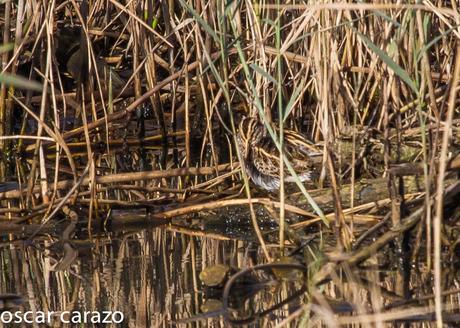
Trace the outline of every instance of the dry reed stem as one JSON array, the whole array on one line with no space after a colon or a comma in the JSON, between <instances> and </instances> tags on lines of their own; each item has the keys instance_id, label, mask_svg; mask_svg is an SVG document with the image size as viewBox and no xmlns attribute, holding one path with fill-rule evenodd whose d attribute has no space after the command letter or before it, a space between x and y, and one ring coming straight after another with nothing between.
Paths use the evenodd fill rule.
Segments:
<instances>
[{"instance_id":1,"label":"dry reed stem","mask_svg":"<svg viewBox=\"0 0 460 328\"><path fill-rule=\"evenodd\" d=\"M16 107L23 115L21 138L26 146L27 160L16 160L18 180L22 186L29 175L29 196L43 195L31 208L32 214L24 214L19 204L24 191L18 190L0 194L0 199L11 197L8 205L13 217L38 218L46 212L47 197L51 196L48 211L63 198L59 193L70 189L94 154L91 187L87 178L83 182L79 199L96 209L107 204L157 204L163 201L179 201L189 213L202 209L196 204L208 202L210 209L237 201L238 187L234 159L230 158L225 174L215 177L223 169L220 156L224 147L234 156L229 135L221 135L221 122L230 126L227 114L250 115L260 111L270 121L283 121L286 127L297 129L315 141L335 140L352 125L355 158L349 164L340 149L336 153L337 163L325 160L320 173L322 183L329 185L324 167L333 163L335 200L339 216L347 222L351 215L361 215L362 222L387 209L388 199L356 206L359 198L351 187L351 208L339 210L347 201L340 192L350 185L357 187L361 178L382 176L381 163L372 162L374 148L359 149L360 145L375 140L391 143L392 153L396 150L395 143L411 143L418 153L414 158L418 165L396 168L388 147L385 160L388 172L399 176L423 171L427 214L425 225L417 227L418 248L426 234L427 253L430 253L432 229L430 218L433 179L438 174L438 196L442 187L445 170L458 168L457 158L447 159L447 152L455 150L456 144L440 139L453 132L453 141L457 140L458 120L454 109L459 105L454 71L459 18L457 2L427 1L420 4L357 3L283 4L279 7L272 1L263 4L247 1L228 4L189 0L180 2L195 10L193 15L177 2L150 2L90 1L87 16L80 12L80 4L74 1L60 3L7 1L3 13L3 39L14 39L14 51L2 53L3 71L29 70L21 61L25 59L30 66L29 77L42 81L49 92L40 95L15 91ZM95 70L94 88L83 93L71 92L64 82L62 65L56 65L55 52L59 46L55 38L62 30L57 21L80 25L89 48L84 54L90 66L96 66L101 49L106 62L118 71L128 67L131 71L125 85L107 100L104 77ZM142 141L133 123L139 104L154 103L155 118L147 118L148 129ZM145 146L149 154L147 167L152 173L121 173L119 158L129 152L132 170L139 169L141 160L138 150ZM362 34L399 66L416 87L417 92L362 38ZM397 198L408 199L393 186L392 195L395 225L404 224L403 211L399 212ZM63 129L62 123L80 109L84 109L83 124L77 123L74 130ZM26 140L30 126L28 116L38 121L39 131L34 130L33 145ZM123 98L131 105L113 112L108 108ZM287 116L278 118L276 114L289 101L292 105ZM155 186L125 184L148 179L158 180ZM435 234L451 246L453 241L437 227ZM4 84L0 108L9 108ZM162 148L146 146L154 140L162 140ZM307 306L295 316L319 310ZM0 133L1 142L14 138L12 134ZM439 266L445 258L437 256L437 275L441 273ZM298 224L298 228L312 224L314 218ZM431 267L430 254L420 253ZM197 162L208 170L191 169ZM438 216L443 204L439 197L436 212ZM278 105L279 94L275 91L281 91L284 103ZM278 46L276 24L280 24L280 37ZM223 184L232 177L233 187ZM38 187L35 180L37 176L43 177ZM185 213L180 209L165 214ZM445 113L455 115L446 121ZM145 304L145 294L139 298ZM198 178L195 174L209 175Z\"/></svg>"},{"instance_id":2,"label":"dry reed stem","mask_svg":"<svg viewBox=\"0 0 460 328\"><path fill-rule=\"evenodd\" d=\"M152 171L125 173L115 174L103 176L95 176L95 183L100 184L117 183L146 180L191 175L212 175L217 173L215 172L230 170L238 166L238 162L233 165L223 164L216 167L180 168L176 169ZM7 191L9 192L0 193L0 199L17 198L21 195L22 191ZM54 185L56 189L66 189L72 187L74 182L73 180L63 180ZM81 183L82 186L88 186L90 181L87 177ZM37 192L38 188L34 188L32 192ZM54 186L50 186L50 190L53 190Z\"/></svg>"},{"instance_id":3,"label":"dry reed stem","mask_svg":"<svg viewBox=\"0 0 460 328\"><path fill-rule=\"evenodd\" d=\"M447 152L450 135L450 127L452 124L453 117L457 95L457 86L460 82L460 40L457 40L456 57L454 65L454 71L452 81L450 85L450 91L448 103L448 109L446 117L446 129L443 134L442 143L442 147L440 153L440 159L437 184L436 209L434 220L434 227L433 231L434 237L434 270L436 315L436 319L437 327L440 328L443 326L442 315L442 301L441 297L442 289L442 281L441 273L442 269L441 248L441 228L443 219L444 203L444 181L447 164Z\"/></svg>"}]
</instances>

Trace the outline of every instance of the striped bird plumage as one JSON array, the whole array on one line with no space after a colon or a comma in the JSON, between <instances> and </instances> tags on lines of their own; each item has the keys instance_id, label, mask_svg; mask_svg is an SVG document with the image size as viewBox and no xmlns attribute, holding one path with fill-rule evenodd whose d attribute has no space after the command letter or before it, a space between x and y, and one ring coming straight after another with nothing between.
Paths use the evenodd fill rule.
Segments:
<instances>
[{"instance_id":1,"label":"striped bird plumage","mask_svg":"<svg viewBox=\"0 0 460 328\"><path fill-rule=\"evenodd\" d=\"M246 117L239 124L237 139L237 143L242 156L247 173L255 184L264 189L269 190L274 190L279 189L279 170L280 164L279 151L264 125L255 118L251 117ZM293 167L301 181L307 181L312 179L312 166L311 157L321 155L320 151L309 141L301 134L292 130L284 129L283 152ZM285 181L290 182L295 180L289 173L285 165L284 167L285 175ZM280 132L276 127L275 131Z\"/></svg>"}]
</instances>

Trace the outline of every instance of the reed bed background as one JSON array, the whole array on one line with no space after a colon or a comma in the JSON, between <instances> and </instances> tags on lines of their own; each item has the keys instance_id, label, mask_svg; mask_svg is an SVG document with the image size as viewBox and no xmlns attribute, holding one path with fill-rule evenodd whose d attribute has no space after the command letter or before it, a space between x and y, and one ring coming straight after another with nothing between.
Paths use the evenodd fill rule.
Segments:
<instances>
[{"instance_id":1,"label":"reed bed background","mask_svg":"<svg viewBox=\"0 0 460 328\"><path fill-rule=\"evenodd\" d=\"M292 320L333 326L348 323L366 326L367 321L382 322L417 318L442 325L443 320L460 321L454 314L459 308L458 292L448 292L459 281L455 276L459 263L457 196L458 147L460 58L460 18L458 1L427 1L405 4L380 1L372 4L292 1L128 1L18 1L4 1L0 11L3 35L0 104L0 177L14 186L0 191L2 225L12 230L13 225L35 224L41 227L81 205L85 210L88 227L105 222L110 208L147 208L151 219L166 219L238 205L250 208L247 219L252 222L266 262L271 261L293 243L293 235L307 235L306 226L317 225L317 231L336 237L329 249L329 261L312 274L311 293L300 308L278 322L281 326ZM238 164L242 159L234 145L237 125L243 116L256 116L265 124L274 141L281 147L284 128L297 130L319 145L324 153L315 188L329 191L327 201L313 195L299 180L294 191L282 183L279 193L268 196L254 189ZM316 287L329 278L345 289L338 293L357 300L361 292L353 283L363 282L353 269L364 261L368 265L389 248L402 258L393 291L406 302L399 312L388 310L381 284L367 288L368 306L356 310L361 316L328 318L329 312ZM260 229L255 204L263 204L279 223L278 248L270 246ZM288 221L290 212L307 219L290 226ZM371 199L362 196L369 184L373 189ZM326 293L334 295L337 290L331 286ZM417 176L416 182L408 182L407 178ZM272 123L279 127L279 133L272 129ZM381 281L372 275L368 280Z\"/></svg>"}]
</instances>

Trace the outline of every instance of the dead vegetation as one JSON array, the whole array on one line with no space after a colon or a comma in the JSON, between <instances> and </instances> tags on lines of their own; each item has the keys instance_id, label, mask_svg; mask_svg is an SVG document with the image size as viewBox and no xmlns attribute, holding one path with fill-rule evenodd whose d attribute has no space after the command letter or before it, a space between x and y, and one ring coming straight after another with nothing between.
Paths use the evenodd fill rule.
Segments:
<instances>
[{"instance_id":1,"label":"dead vegetation","mask_svg":"<svg viewBox=\"0 0 460 328\"><path fill-rule=\"evenodd\" d=\"M417 5L380 2L372 4L321 3L316 4L238 1L165 0L159 1L5 1L1 8L3 38L0 104L0 177L6 183L0 184L0 223L4 232L17 232L19 224L33 226L25 238L51 231L58 219L78 220L90 228L105 225L108 220L124 220L111 216L112 209L146 209L146 220L177 220L184 225L171 228L189 235L219 237L210 232L192 230L182 218L200 218L206 211L223 218L230 207L240 206L255 230L265 260L269 262L292 247L305 247L304 241L313 230L334 240L324 250L327 260L309 276L308 296L296 311L284 312L280 325L290 322L335 325L411 321L458 323L459 297L450 298L449 288L459 283L454 274L459 268L458 169L460 62L460 18L458 1L426 1ZM237 124L242 116L258 116L262 122L299 131L322 148L323 156L316 165L318 176L314 184L281 185L279 193L267 195L255 189L241 170L234 138ZM395 305L373 273L365 273L374 284L366 289L370 300L365 307L354 309L358 316L339 315L327 320L330 310L318 287L330 281L323 293L333 296L334 286L352 303L357 300L364 278L355 268L379 264L391 252L397 277L392 290L399 303ZM258 225L257 214L261 208L280 224L275 237L278 247L272 247ZM64 237L66 243L73 241L66 228ZM443 280L452 269L454 278Z\"/></svg>"}]
</instances>

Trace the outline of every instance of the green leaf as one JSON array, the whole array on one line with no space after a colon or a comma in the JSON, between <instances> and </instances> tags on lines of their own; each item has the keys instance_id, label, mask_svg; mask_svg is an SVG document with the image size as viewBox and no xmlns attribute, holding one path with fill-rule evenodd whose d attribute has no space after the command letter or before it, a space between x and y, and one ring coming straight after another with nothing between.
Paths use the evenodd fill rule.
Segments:
<instances>
[{"instance_id":1,"label":"green leaf","mask_svg":"<svg viewBox=\"0 0 460 328\"><path fill-rule=\"evenodd\" d=\"M306 78L302 79L300 84L297 86L289 100L288 104L286 106L285 113L283 117L283 123L288 118L294 107L294 104L301 93L301 92L305 90L305 86Z\"/></svg>"},{"instance_id":2,"label":"green leaf","mask_svg":"<svg viewBox=\"0 0 460 328\"><path fill-rule=\"evenodd\" d=\"M418 94L418 89L415 83L410 77L406 71L395 62L394 62L392 58L387 55L384 51L377 46L369 39L358 31L356 29L355 31L358 35L374 53L376 53L382 61L412 89L415 94Z\"/></svg>"},{"instance_id":3,"label":"green leaf","mask_svg":"<svg viewBox=\"0 0 460 328\"><path fill-rule=\"evenodd\" d=\"M6 44L0 45L0 53L8 52L9 51L13 49L14 48L14 44L12 43L8 43Z\"/></svg>"},{"instance_id":4,"label":"green leaf","mask_svg":"<svg viewBox=\"0 0 460 328\"><path fill-rule=\"evenodd\" d=\"M274 78L267 72L262 68L256 64L255 63L251 63L249 66L258 73L260 74L272 82L276 85L278 85L278 83L275 78Z\"/></svg>"},{"instance_id":5,"label":"green leaf","mask_svg":"<svg viewBox=\"0 0 460 328\"><path fill-rule=\"evenodd\" d=\"M442 33L436 37L424 46L418 53L416 61L419 62L421 59L424 52L428 51L428 49L436 43L442 38L446 36L454 30L458 28L460 25L456 25Z\"/></svg>"},{"instance_id":6,"label":"green leaf","mask_svg":"<svg viewBox=\"0 0 460 328\"><path fill-rule=\"evenodd\" d=\"M219 42L219 38L215 32L199 14L188 4L183 0L180 0L181 5L188 11L189 11L192 16L196 19L198 23L202 26L205 31L211 35L215 42Z\"/></svg>"},{"instance_id":7,"label":"green leaf","mask_svg":"<svg viewBox=\"0 0 460 328\"><path fill-rule=\"evenodd\" d=\"M41 84L35 81L32 81L25 78L17 75L13 75L5 73L0 73L0 83L3 83L10 86L14 86L15 88L31 90L41 92L43 88Z\"/></svg>"}]
</instances>

